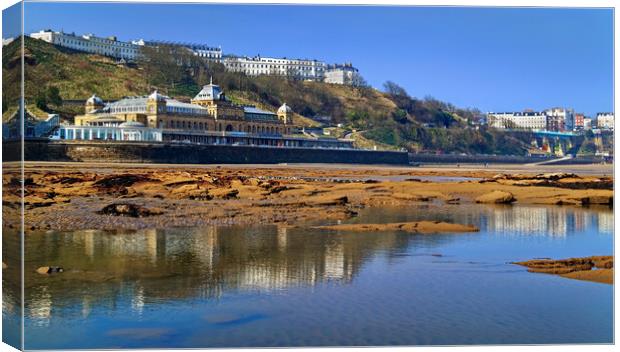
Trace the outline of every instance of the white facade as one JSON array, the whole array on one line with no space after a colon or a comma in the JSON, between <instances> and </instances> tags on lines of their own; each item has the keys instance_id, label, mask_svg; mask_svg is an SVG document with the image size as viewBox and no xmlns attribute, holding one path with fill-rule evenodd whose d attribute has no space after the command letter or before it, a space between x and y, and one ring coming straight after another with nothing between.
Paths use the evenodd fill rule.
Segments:
<instances>
[{"instance_id":1,"label":"white facade","mask_svg":"<svg viewBox=\"0 0 620 352\"><path fill-rule=\"evenodd\" d=\"M547 123L547 116L541 112L503 112L497 113L489 112L487 118L489 126L500 129L518 129L541 130L546 129Z\"/></svg>"},{"instance_id":2,"label":"white facade","mask_svg":"<svg viewBox=\"0 0 620 352\"><path fill-rule=\"evenodd\" d=\"M141 141L162 142L162 129L149 128L137 123L133 125L128 123L117 125L107 124L87 126L63 125L51 136L51 139L60 140L93 140L116 141Z\"/></svg>"},{"instance_id":3,"label":"white facade","mask_svg":"<svg viewBox=\"0 0 620 352\"><path fill-rule=\"evenodd\" d=\"M544 112L547 116L547 129L551 131L562 131L566 130L570 131L575 129L575 123L574 112L572 109L558 108L560 107L548 109Z\"/></svg>"},{"instance_id":4,"label":"white facade","mask_svg":"<svg viewBox=\"0 0 620 352\"><path fill-rule=\"evenodd\" d=\"M235 72L242 72L250 76L266 75L289 76L306 80L322 81L325 73L326 63L315 60L277 58L255 56L257 57L238 57L230 56L223 59L223 63L228 71Z\"/></svg>"},{"instance_id":5,"label":"white facade","mask_svg":"<svg viewBox=\"0 0 620 352\"><path fill-rule=\"evenodd\" d=\"M614 130L614 113L597 113L596 122L597 128L601 129Z\"/></svg>"},{"instance_id":6,"label":"white facade","mask_svg":"<svg viewBox=\"0 0 620 352\"><path fill-rule=\"evenodd\" d=\"M583 125L584 130L591 130L592 128L592 119L590 118L584 118L584 127Z\"/></svg>"},{"instance_id":7,"label":"white facade","mask_svg":"<svg viewBox=\"0 0 620 352\"><path fill-rule=\"evenodd\" d=\"M104 55L119 59L123 59L129 61L135 61L140 53L140 46L126 42L117 41L115 37L102 38L89 34L80 36L73 34L69 34L61 32L56 32L49 30L41 30L43 31L29 34L31 38L43 40L49 43L64 47L89 53Z\"/></svg>"},{"instance_id":8,"label":"white facade","mask_svg":"<svg viewBox=\"0 0 620 352\"><path fill-rule=\"evenodd\" d=\"M329 65L325 71L325 75L324 82L333 84L348 85L357 86L362 83L362 78L357 69L352 66L353 65L349 63L342 65Z\"/></svg>"}]
</instances>

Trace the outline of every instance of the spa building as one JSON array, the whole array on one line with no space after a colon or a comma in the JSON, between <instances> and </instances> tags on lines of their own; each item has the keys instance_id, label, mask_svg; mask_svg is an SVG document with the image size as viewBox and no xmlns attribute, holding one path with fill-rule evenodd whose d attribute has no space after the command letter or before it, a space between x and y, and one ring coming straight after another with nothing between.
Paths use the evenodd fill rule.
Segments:
<instances>
[{"instance_id":1,"label":"spa building","mask_svg":"<svg viewBox=\"0 0 620 352\"><path fill-rule=\"evenodd\" d=\"M212 82L206 86L189 102L184 102L171 98L156 91L147 96L127 97L117 101L106 103L95 94L85 101L85 114L76 116L74 125L60 127L52 139L130 141L211 144L228 144L305 147L352 148L352 140L329 138L309 138L302 136L294 136L293 111L287 104L283 104L275 113L252 106L243 106L231 102L219 86Z\"/></svg>"}]
</instances>

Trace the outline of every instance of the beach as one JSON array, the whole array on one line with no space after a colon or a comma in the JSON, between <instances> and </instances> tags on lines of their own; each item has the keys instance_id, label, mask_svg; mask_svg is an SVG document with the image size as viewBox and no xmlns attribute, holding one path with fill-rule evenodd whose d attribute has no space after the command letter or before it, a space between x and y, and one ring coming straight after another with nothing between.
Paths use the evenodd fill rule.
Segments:
<instances>
[{"instance_id":1,"label":"beach","mask_svg":"<svg viewBox=\"0 0 620 352\"><path fill-rule=\"evenodd\" d=\"M331 165L172 165L57 163L25 163L25 230L132 229L159 227L246 224L275 224L298 226L324 221L341 221L354 217L360 208L390 205L403 206L420 203L437 203L452 206L459 204L487 203L491 206L504 206L508 204L534 204L568 206L594 206L611 207L613 199L612 165L531 166L527 165L500 165L486 167L482 165L436 165L425 167L390 167ZM20 218L14 214L19 208L21 191L15 174L5 172L3 181L5 226L16 227Z\"/></svg>"}]
</instances>

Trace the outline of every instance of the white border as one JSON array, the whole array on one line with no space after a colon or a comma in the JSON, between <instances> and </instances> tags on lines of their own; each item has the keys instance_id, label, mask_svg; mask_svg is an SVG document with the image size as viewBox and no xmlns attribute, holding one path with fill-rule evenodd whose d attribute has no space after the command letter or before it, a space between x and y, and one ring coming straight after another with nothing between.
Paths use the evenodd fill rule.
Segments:
<instances>
[{"instance_id":1,"label":"white border","mask_svg":"<svg viewBox=\"0 0 620 352\"><path fill-rule=\"evenodd\" d=\"M617 2L608 0L593 0L589 1L577 0L505 0L500 2L489 0L451 0L437 1L421 0L417 1L405 0L389 0L384 2L377 0L290 0L285 1L271 0L227 0L211 1L189 0L180 1L170 0L128 0L90 1L65 0L61 2L120 2L147 3L220 3L233 4L301 4L330 5L380 5L384 6L395 5L422 6L458 6L481 7L575 7L598 8L615 8ZM510 346L484 345L486 346L432 347L384 347L372 348L373 351L380 351L401 352L405 351L426 352L449 351L491 351L497 349L507 352L534 351L556 352L607 351L617 350L615 345L570 345L536 346L532 345L522 346ZM297 350L312 351L336 351L345 349L352 352L368 351L369 347L359 348L348 348L301 348ZM618 73L615 69L617 61L617 46L614 46L614 113L618 100L616 85L618 81ZM154 349L141 349L135 351L180 351L184 350L199 351L228 351L232 349L178 349L174 350ZM617 292L614 287L614 341L618 334L619 329L615 319L618 315L619 309L615 302ZM18 2L14 0L0 0L3 10ZM240 351L278 351L282 348L255 349L234 349ZM11 347L0 342L0 351L16 351ZM615 10L614 12L614 44L618 34L618 28L615 24ZM620 156L620 146L615 142L614 151L615 156ZM618 227L619 219L614 218L614 232ZM29 2L55 2L53 1L25 0ZM616 196L614 207L619 206ZM618 176L614 165L614 177ZM616 272L615 282L618 282L618 273ZM617 131L613 137L617 141ZM0 332L2 322L0 318ZM86 350L71 350L75 351L88 351Z\"/></svg>"}]
</instances>

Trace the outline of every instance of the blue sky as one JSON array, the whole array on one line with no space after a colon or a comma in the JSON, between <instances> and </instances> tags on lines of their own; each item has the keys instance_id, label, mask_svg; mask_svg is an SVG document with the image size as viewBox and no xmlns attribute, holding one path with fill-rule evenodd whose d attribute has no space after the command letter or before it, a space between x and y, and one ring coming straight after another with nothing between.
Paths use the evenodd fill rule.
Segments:
<instances>
[{"instance_id":1,"label":"blue sky","mask_svg":"<svg viewBox=\"0 0 620 352\"><path fill-rule=\"evenodd\" d=\"M527 8L328 6L288 5L213 5L193 4L41 3L30 2L25 5L25 29L27 33L45 28L80 33L92 33L102 36L117 35L122 41L141 38L198 42L221 47L225 53L286 57L316 58L329 63L351 61L371 85L380 89L386 80L392 80L405 87L411 95L419 97L430 95L462 107L477 107L484 111L501 111L545 108L555 106L572 107L587 114L613 110L613 11L609 9Z\"/></svg>"}]
</instances>

